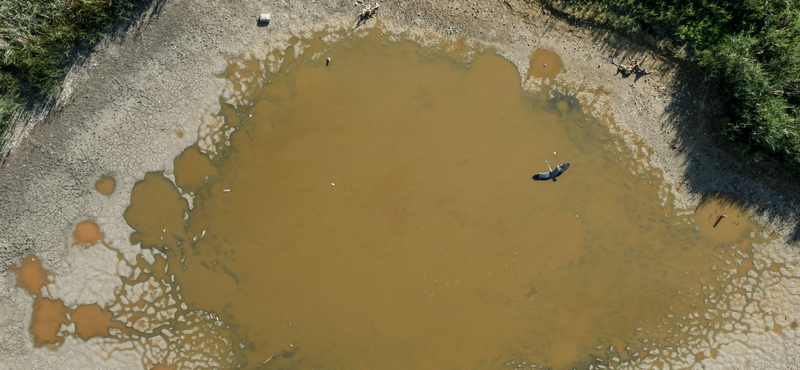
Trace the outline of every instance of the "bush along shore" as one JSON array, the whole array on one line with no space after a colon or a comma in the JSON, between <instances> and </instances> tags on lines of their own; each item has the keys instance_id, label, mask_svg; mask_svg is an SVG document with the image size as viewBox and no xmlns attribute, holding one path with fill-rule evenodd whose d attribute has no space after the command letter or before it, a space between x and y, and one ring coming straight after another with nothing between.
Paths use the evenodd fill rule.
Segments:
<instances>
[{"instance_id":1,"label":"bush along shore","mask_svg":"<svg viewBox=\"0 0 800 370\"><path fill-rule=\"evenodd\" d=\"M0 148L5 140L6 129L15 113L22 109L30 111L59 91L66 72L76 59L90 52L105 35L119 25L129 24L131 19L152 0L1 0L0 5Z\"/></svg>"},{"instance_id":2,"label":"bush along shore","mask_svg":"<svg viewBox=\"0 0 800 370\"><path fill-rule=\"evenodd\" d=\"M800 103L800 1L796 0L641 0L528 0L537 1L546 7L579 19L592 21L625 32L655 37L660 46L677 57L689 60L699 66L705 75L719 84L718 96L724 100L727 115L719 125L720 132L745 154L758 160L775 160L800 170L800 122L797 117Z\"/></svg>"}]
</instances>

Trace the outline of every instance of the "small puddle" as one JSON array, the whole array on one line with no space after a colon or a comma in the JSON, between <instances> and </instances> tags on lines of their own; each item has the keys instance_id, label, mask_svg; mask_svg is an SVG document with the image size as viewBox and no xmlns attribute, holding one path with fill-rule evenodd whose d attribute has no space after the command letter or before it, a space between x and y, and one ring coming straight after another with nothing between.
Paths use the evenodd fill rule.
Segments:
<instances>
[{"instance_id":1,"label":"small puddle","mask_svg":"<svg viewBox=\"0 0 800 370\"><path fill-rule=\"evenodd\" d=\"M36 296L40 296L43 287L50 283L50 279L51 273L43 267L42 263L34 254L29 254L21 260L19 266L14 266L10 269L17 275L16 286L21 288L30 294Z\"/></svg>"},{"instance_id":2,"label":"small puddle","mask_svg":"<svg viewBox=\"0 0 800 370\"><path fill-rule=\"evenodd\" d=\"M116 180L112 177L106 175L102 175L100 179L96 181L95 186L95 190L99 193L107 196L112 194L115 190L116 186Z\"/></svg>"},{"instance_id":3,"label":"small puddle","mask_svg":"<svg viewBox=\"0 0 800 370\"><path fill-rule=\"evenodd\" d=\"M555 51L548 49L537 49L532 54L530 60L529 75L535 78L544 78L552 80L562 71L563 63L559 55Z\"/></svg>"},{"instance_id":4,"label":"small puddle","mask_svg":"<svg viewBox=\"0 0 800 370\"><path fill-rule=\"evenodd\" d=\"M55 344L62 343L65 339L59 334L62 324L68 324L67 316L69 309L65 307L62 300L54 300L39 297L34 300L32 317L30 327L30 331L33 337L34 344L39 347L49 344Z\"/></svg>"},{"instance_id":5,"label":"small puddle","mask_svg":"<svg viewBox=\"0 0 800 370\"><path fill-rule=\"evenodd\" d=\"M105 237L104 233L102 233L98 225L92 220L86 220L77 224L73 232L72 237L73 245L76 245L86 247L90 246L102 241Z\"/></svg>"}]
</instances>

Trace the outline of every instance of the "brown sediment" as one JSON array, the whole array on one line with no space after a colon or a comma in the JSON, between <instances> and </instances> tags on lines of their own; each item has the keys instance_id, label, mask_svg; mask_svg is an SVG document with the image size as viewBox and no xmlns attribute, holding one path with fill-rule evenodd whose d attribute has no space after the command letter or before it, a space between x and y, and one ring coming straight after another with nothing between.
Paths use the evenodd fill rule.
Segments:
<instances>
[{"instance_id":1,"label":"brown sediment","mask_svg":"<svg viewBox=\"0 0 800 370\"><path fill-rule=\"evenodd\" d=\"M710 354L710 356L712 359L716 359L718 355L718 350L713 348L709 350Z\"/></svg>"},{"instance_id":2,"label":"brown sediment","mask_svg":"<svg viewBox=\"0 0 800 370\"><path fill-rule=\"evenodd\" d=\"M174 133L177 138L183 138L184 134L183 130L179 129L176 129Z\"/></svg>"},{"instance_id":3,"label":"brown sediment","mask_svg":"<svg viewBox=\"0 0 800 370\"><path fill-rule=\"evenodd\" d=\"M75 323L75 331L78 337L83 340L87 340L94 337L109 337L109 329L114 328L122 330L127 329L124 324L113 320L113 314L103 309L96 304L90 305L80 305L70 313L70 323Z\"/></svg>"},{"instance_id":4,"label":"brown sediment","mask_svg":"<svg viewBox=\"0 0 800 370\"><path fill-rule=\"evenodd\" d=\"M538 49L531 54L530 62L529 75L535 78L542 78L553 79L562 71L563 63L559 55L555 51L548 49Z\"/></svg>"},{"instance_id":5,"label":"brown sediment","mask_svg":"<svg viewBox=\"0 0 800 370\"><path fill-rule=\"evenodd\" d=\"M86 247L96 244L104 240L105 236L95 221L90 219L76 224L72 237L73 241L73 245L78 245Z\"/></svg>"},{"instance_id":6,"label":"brown sediment","mask_svg":"<svg viewBox=\"0 0 800 370\"><path fill-rule=\"evenodd\" d=\"M104 175L100 177L100 179L96 181L95 186L96 191L101 194L106 195L111 195L115 190L116 186L116 182L114 178L110 176Z\"/></svg>"},{"instance_id":7,"label":"brown sediment","mask_svg":"<svg viewBox=\"0 0 800 370\"><path fill-rule=\"evenodd\" d=\"M160 174L151 174L136 186L126 217L144 245L158 247L167 254L169 274L175 276L187 305L217 314L237 329L248 368L268 360L288 366L300 357L309 368L324 363L344 367L425 368L472 367L500 356L562 369L587 360L600 337L612 348L625 348L643 337L678 341L671 330L686 323L662 318L689 313L722 250L706 240L705 229L675 222L671 209L660 207L656 175L632 175L633 155L600 139L609 136L599 125L575 126L581 110L563 101L534 107L519 87L517 69L493 53L476 54L469 69L444 58L432 58L410 43L388 43L374 36L348 44L347 51L330 49L336 68L288 59L283 71L254 93L252 107L223 106L219 114L239 130L230 137L231 145L210 161L193 147L175 160L176 185L195 194L193 210L187 212L175 187ZM545 168L544 158L554 165L569 161L574 165L556 184L531 182L530 175ZM627 360L644 357L658 345L651 343L614 356ZM288 348L302 356L270 356ZM160 217L146 227L132 222ZM166 228L177 240L160 240ZM661 324L668 324L670 332L659 332ZM165 208L159 197L175 204ZM559 60L548 72L562 68Z\"/></svg>"},{"instance_id":8,"label":"brown sediment","mask_svg":"<svg viewBox=\"0 0 800 370\"><path fill-rule=\"evenodd\" d=\"M33 337L34 344L39 347L49 344L56 344L61 343L65 340L62 336L58 335L62 324L68 325L67 314L70 310L64 305L62 300L54 300L39 297L34 300L32 317L30 325L30 331Z\"/></svg>"},{"instance_id":9,"label":"brown sediment","mask_svg":"<svg viewBox=\"0 0 800 370\"><path fill-rule=\"evenodd\" d=\"M30 294L37 296L41 295L41 288L50 283L49 277L52 276L52 272L43 268L41 261L34 254L29 254L21 260L19 266L12 267L11 270L17 275L16 286L22 288Z\"/></svg>"}]
</instances>

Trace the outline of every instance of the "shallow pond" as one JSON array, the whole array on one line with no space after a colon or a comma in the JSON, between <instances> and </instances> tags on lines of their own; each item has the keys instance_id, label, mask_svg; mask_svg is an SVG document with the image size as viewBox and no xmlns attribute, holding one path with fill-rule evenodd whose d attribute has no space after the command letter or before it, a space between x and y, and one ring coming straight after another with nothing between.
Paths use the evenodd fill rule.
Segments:
<instances>
[{"instance_id":1,"label":"shallow pond","mask_svg":"<svg viewBox=\"0 0 800 370\"><path fill-rule=\"evenodd\" d=\"M726 202L709 201L700 220L677 216L658 195L658 174L640 174L629 153L619 151L606 126L586 117L573 97L528 93L521 88L518 68L492 51L460 47L453 53L421 47L413 42L392 42L376 34L326 45L316 37L296 60L291 47L279 71L273 75L248 62L242 73L259 74L268 82L254 87L248 104L235 107L222 103L226 127L235 128L227 145L220 143L212 160L195 145L175 159L175 185L157 172L135 186L125 218L136 231L130 239L166 254L165 276L173 276L187 309L210 313L229 329L232 368L409 369L493 369L510 366L562 369L645 361L655 347L667 352L693 344L684 327L711 325L684 317L713 304L696 298L709 286L713 289L742 271L729 267L742 262L754 225L736 209L725 209L723 238L709 222ZM531 75L552 80L562 66L555 52L532 54L532 63L544 61ZM547 170L546 160L553 166L568 162L572 165L556 182L532 182L531 175ZM234 79L238 68L233 63L224 77Z\"/></svg>"}]
</instances>

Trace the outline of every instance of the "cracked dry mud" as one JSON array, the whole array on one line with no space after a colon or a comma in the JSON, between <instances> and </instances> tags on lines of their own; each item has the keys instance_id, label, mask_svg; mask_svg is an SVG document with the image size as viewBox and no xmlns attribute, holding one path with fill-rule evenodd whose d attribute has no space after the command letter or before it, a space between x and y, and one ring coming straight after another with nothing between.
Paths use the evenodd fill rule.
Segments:
<instances>
[{"instance_id":1,"label":"cracked dry mud","mask_svg":"<svg viewBox=\"0 0 800 370\"><path fill-rule=\"evenodd\" d=\"M221 76L239 59L247 70L248 60L275 61L288 46L326 29L349 35L359 8L347 1L289 1L265 4L177 0L166 2L159 12L118 40L106 44L69 77L63 104L43 121L14 138L13 149L0 170L0 369L139 369L174 364L172 350L188 339L218 356L181 361L180 368L206 368L234 363L235 353L227 351L233 336L215 315L186 309L161 255L139 247L124 216L134 185L152 171L163 171L173 181L173 159L196 142L209 148L226 140L224 102L242 98L237 86ZM674 320L698 346L678 348L647 361L624 361L623 349L605 346L597 350L609 360L586 368L792 369L799 365L800 347L796 322L800 317L799 251L791 244L797 198L767 181L742 182L736 166L703 138L702 123L709 119L691 103L704 93L680 86L681 68L638 45L600 30L569 24L521 1L388 1L381 4L379 13L356 32L368 32L379 23L381 29L424 44L455 42L458 37L492 48L517 66L522 86L533 93L547 91L545 79L553 79L549 92L575 97L587 111L620 139L609 149L635 164L632 171L639 174L654 171L664 179L658 194L684 217L696 214L696 227L728 242L712 225L724 211L732 222L747 222L747 215L723 207L758 205L748 211L763 228L751 249L734 251L736 272L720 271L715 289L699 286L687 300L698 299L726 313L718 317L706 309ZM36 304L48 307L56 327L67 334L49 339L58 345L36 346L29 324ZM620 77L615 66L607 62L609 55L642 61L649 74L638 80ZM537 49L554 50L564 67L556 76L539 68L555 58ZM20 268L10 269L21 261L29 263L30 287L16 287ZM256 28L255 16L266 11L273 14L269 27ZM127 328L105 319L111 309L133 325ZM677 120L698 120L702 127L688 133ZM170 334L153 333L163 323L170 323ZM712 192L732 193L739 201ZM39 270L32 254L42 262Z\"/></svg>"}]
</instances>

